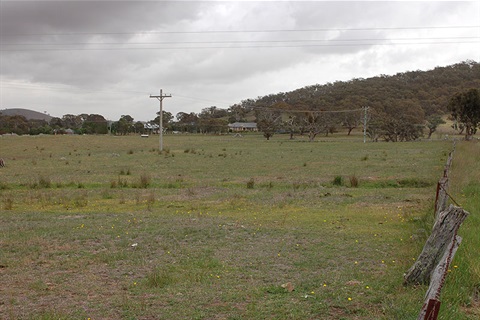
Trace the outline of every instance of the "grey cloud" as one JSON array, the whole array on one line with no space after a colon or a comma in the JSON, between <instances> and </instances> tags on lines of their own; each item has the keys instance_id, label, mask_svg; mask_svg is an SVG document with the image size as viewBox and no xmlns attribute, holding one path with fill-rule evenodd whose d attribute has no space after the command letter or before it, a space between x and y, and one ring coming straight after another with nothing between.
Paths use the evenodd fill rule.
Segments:
<instances>
[{"instance_id":1,"label":"grey cloud","mask_svg":"<svg viewBox=\"0 0 480 320\"><path fill-rule=\"evenodd\" d=\"M29 98L16 96L4 84L15 82L35 84L46 88L47 96L40 89L30 103L41 101L42 106L63 109L66 103L82 112L96 109L114 119L130 110L140 115L133 118L149 119L149 114L144 107L155 105L143 91L154 93L160 88L195 99L176 98L168 100L168 108L177 111L197 111L211 104L203 98L208 97L212 105L227 107L225 103L286 90L299 86L384 73L392 73L458 61L465 58L480 59L472 44L463 51L453 47L442 47L442 53L432 46L375 46L370 43L361 46L352 39L388 38L439 34L435 31L403 30L396 27L474 24L479 19L480 5L469 2L390 2L258 1L17 1L0 1L0 84L2 88L1 107L25 107ZM75 88L75 99L68 99L69 92L50 90L58 85ZM303 30L307 29L329 29L315 32L261 32L276 30ZM310 40L305 45L318 44L318 46L298 46L298 40ZM180 49L190 47L216 47L213 49ZM213 33L204 31L256 31L252 32L227 32ZM297 46L292 48L273 48L278 45ZM364 30L383 27L392 29ZM37 43L42 45L30 46L25 43ZM267 46L267 48L252 48L257 45ZM88 93L99 89L99 94ZM311 40L324 40L316 44ZM21 51L6 51L13 48ZM340 46L344 43L356 44Z\"/></svg>"},{"instance_id":2,"label":"grey cloud","mask_svg":"<svg viewBox=\"0 0 480 320\"><path fill-rule=\"evenodd\" d=\"M15 35L32 33L36 34L41 33L134 33L140 31L147 31L183 20L194 19L196 15L196 10L201 6L201 2L187 2L165 1L158 2L150 1L2 1L1 20L1 34L5 36L11 33Z\"/></svg>"}]
</instances>

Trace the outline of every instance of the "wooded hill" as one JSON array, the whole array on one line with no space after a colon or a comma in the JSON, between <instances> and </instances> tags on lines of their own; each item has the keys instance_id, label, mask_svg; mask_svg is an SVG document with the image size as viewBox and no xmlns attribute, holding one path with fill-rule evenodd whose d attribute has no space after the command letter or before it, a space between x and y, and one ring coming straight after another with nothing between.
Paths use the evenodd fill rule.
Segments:
<instances>
[{"instance_id":1,"label":"wooded hill","mask_svg":"<svg viewBox=\"0 0 480 320\"><path fill-rule=\"evenodd\" d=\"M53 117L45 113L43 113L28 109L16 108L11 108L13 109L8 109L0 110L0 114L7 116L15 116L17 115L25 117L26 120L44 120L48 122L53 118Z\"/></svg>"},{"instance_id":2,"label":"wooded hill","mask_svg":"<svg viewBox=\"0 0 480 320\"><path fill-rule=\"evenodd\" d=\"M297 133L308 133L311 141L319 133L327 134L337 132L340 127L347 128L349 134L355 128L360 126L363 116L359 111L368 107L367 133L374 142L381 138L387 141L406 141L415 140L424 135L424 128L428 128L428 138L442 121L441 116L446 114L449 103L454 95L467 90L480 88L480 63L471 60L445 67L438 67L429 71L411 71L397 74L392 76L382 75L366 79L355 79L305 87L290 92L274 94L246 100L229 108L229 111L235 114L238 121L254 114L259 129L267 139L277 131L289 132L292 136ZM463 126L459 123L457 128L462 132Z\"/></svg>"},{"instance_id":3,"label":"wooded hill","mask_svg":"<svg viewBox=\"0 0 480 320\"><path fill-rule=\"evenodd\" d=\"M242 101L241 106L246 107L279 107L283 109L293 109L317 111L322 110L344 110L357 109L368 106L378 112L396 116L400 114L412 113L417 116L423 118L436 114L446 114L448 102L454 94L470 88L480 88L480 63L470 60L445 67L440 67L427 71L411 71L397 74L392 76L382 75L366 79L358 78L347 81L339 81L322 85L318 84L305 87L289 92L279 93Z\"/></svg>"}]
</instances>

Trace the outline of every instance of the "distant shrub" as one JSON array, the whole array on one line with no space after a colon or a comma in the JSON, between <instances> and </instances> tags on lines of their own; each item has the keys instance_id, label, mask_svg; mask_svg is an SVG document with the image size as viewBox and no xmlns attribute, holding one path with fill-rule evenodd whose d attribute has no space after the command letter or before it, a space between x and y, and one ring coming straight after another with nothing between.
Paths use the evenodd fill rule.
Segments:
<instances>
[{"instance_id":1,"label":"distant shrub","mask_svg":"<svg viewBox=\"0 0 480 320\"><path fill-rule=\"evenodd\" d=\"M344 185L344 180L342 176L335 176L332 182L332 184L336 186L340 186Z\"/></svg>"}]
</instances>

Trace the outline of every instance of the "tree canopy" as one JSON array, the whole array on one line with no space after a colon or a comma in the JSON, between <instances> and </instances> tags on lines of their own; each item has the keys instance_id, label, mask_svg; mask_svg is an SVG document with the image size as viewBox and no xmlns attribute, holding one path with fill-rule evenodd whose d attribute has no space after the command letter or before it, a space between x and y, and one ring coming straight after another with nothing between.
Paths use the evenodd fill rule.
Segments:
<instances>
[{"instance_id":1,"label":"tree canopy","mask_svg":"<svg viewBox=\"0 0 480 320\"><path fill-rule=\"evenodd\" d=\"M448 106L450 112L454 120L458 123L462 124L465 129L465 139L470 140L474 134L475 134L480 123L480 93L478 89L473 88L466 91L461 92L457 93L452 97Z\"/></svg>"}]
</instances>

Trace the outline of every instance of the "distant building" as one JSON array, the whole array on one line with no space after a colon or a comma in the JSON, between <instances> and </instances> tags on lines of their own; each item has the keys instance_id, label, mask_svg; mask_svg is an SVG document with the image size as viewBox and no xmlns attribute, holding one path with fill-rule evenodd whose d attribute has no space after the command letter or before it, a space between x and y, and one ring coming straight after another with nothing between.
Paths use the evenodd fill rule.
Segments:
<instances>
[{"instance_id":1,"label":"distant building","mask_svg":"<svg viewBox=\"0 0 480 320\"><path fill-rule=\"evenodd\" d=\"M234 132L241 132L250 131L255 132L253 131L258 131L257 126L257 124L253 122L236 122L234 123L228 124L229 130L229 131Z\"/></svg>"},{"instance_id":2,"label":"distant building","mask_svg":"<svg viewBox=\"0 0 480 320\"><path fill-rule=\"evenodd\" d=\"M156 124L149 122L145 123L144 124L144 129L149 132L158 134L159 130L159 124ZM165 128L162 129L165 131Z\"/></svg>"}]
</instances>

